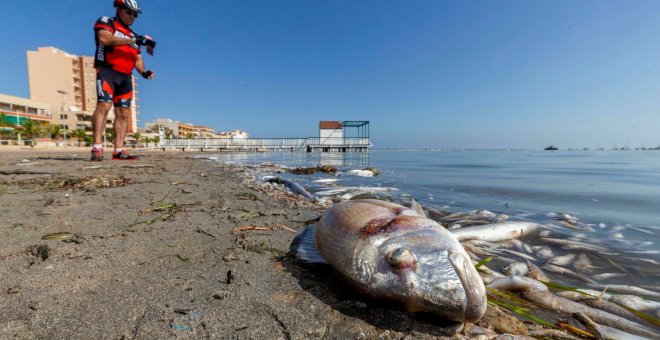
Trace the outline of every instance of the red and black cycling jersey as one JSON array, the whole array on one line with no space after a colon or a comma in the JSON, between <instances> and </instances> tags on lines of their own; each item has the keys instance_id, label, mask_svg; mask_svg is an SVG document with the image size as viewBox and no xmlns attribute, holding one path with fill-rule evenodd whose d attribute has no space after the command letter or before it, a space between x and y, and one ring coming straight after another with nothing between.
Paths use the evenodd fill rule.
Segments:
<instances>
[{"instance_id":1,"label":"red and black cycling jersey","mask_svg":"<svg viewBox=\"0 0 660 340\"><path fill-rule=\"evenodd\" d=\"M97 67L109 68L125 74L131 74L136 62L138 54L142 53L139 46L135 44L116 46L105 46L100 44L97 34L98 30L107 30L116 37L134 39L136 35L133 31L121 24L121 21L105 16L98 19L94 27L96 47L95 61L94 66Z\"/></svg>"}]
</instances>

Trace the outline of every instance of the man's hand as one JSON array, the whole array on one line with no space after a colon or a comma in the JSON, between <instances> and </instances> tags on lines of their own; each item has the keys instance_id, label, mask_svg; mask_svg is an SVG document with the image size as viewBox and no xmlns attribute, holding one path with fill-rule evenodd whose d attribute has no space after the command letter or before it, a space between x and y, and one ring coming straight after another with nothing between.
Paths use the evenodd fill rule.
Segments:
<instances>
[{"instance_id":1,"label":"man's hand","mask_svg":"<svg viewBox=\"0 0 660 340\"><path fill-rule=\"evenodd\" d=\"M149 71L142 72L141 75L146 79L153 79L155 75L155 72L148 70Z\"/></svg>"},{"instance_id":2,"label":"man's hand","mask_svg":"<svg viewBox=\"0 0 660 340\"><path fill-rule=\"evenodd\" d=\"M156 43L151 36L147 35L138 35L135 37L135 41L138 46L146 46L155 47Z\"/></svg>"}]
</instances>

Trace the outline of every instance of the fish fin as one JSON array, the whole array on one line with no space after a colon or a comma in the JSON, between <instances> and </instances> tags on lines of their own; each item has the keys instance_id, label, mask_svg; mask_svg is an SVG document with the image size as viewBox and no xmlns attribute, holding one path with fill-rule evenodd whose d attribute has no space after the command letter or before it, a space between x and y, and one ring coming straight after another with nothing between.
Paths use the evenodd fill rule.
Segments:
<instances>
[{"instance_id":1,"label":"fish fin","mask_svg":"<svg viewBox=\"0 0 660 340\"><path fill-rule=\"evenodd\" d=\"M424 211L421 205L414 199L412 199L411 208L412 209L417 212L420 216L424 217L428 217Z\"/></svg>"},{"instance_id":2,"label":"fish fin","mask_svg":"<svg viewBox=\"0 0 660 340\"><path fill-rule=\"evenodd\" d=\"M322 256L319 252L315 240L315 230L316 226L313 224L307 227L300 236L300 243L297 251L297 255L298 259L308 262L313 263L328 263Z\"/></svg>"}]
</instances>

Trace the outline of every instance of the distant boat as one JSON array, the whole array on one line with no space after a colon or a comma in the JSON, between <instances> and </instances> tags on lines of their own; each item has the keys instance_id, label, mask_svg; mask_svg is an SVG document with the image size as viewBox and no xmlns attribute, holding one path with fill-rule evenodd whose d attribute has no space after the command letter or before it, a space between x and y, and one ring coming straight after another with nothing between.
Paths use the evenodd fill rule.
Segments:
<instances>
[{"instance_id":1,"label":"distant boat","mask_svg":"<svg viewBox=\"0 0 660 340\"><path fill-rule=\"evenodd\" d=\"M549 146L544 149L545 150L558 150L558 148L552 145Z\"/></svg>"}]
</instances>

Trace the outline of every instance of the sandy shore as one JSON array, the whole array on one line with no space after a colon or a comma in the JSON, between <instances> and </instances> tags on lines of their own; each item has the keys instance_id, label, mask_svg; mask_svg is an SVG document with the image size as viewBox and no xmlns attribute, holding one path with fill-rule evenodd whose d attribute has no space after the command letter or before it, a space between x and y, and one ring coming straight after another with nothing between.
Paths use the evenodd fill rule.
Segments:
<instances>
[{"instance_id":1,"label":"sandy shore","mask_svg":"<svg viewBox=\"0 0 660 340\"><path fill-rule=\"evenodd\" d=\"M291 255L290 248L297 232L324 210L284 192L269 191L254 181L251 169L196 158L191 152L143 152L138 162L88 162L88 148L50 150L0 147L0 310L0 338L116 339L195 338L306 339L349 338L432 338L454 334L458 326L416 319L390 306L384 306L355 294L328 270L301 266Z\"/></svg>"}]
</instances>

